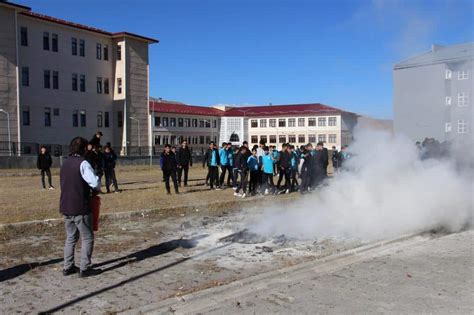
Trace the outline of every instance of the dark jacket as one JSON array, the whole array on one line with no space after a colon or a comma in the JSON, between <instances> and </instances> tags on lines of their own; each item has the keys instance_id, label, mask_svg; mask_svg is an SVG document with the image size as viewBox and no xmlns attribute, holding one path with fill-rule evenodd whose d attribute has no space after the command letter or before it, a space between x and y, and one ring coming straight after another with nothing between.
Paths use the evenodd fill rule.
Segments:
<instances>
[{"instance_id":1,"label":"dark jacket","mask_svg":"<svg viewBox=\"0 0 474 315\"><path fill-rule=\"evenodd\" d=\"M323 170L321 171L325 172L327 171L328 161L328 150L325 148L322 149L317 151L315 157L314 155L315 163L315 167L319 170Z\"/></svg>"},{"instance_id":2,"label":"dark jacket","mask_svg":"<svg viewBox=\"0 0 474 315\"><path fill-rule=\"evenodd\" d=\"M288 169L291 167L291 154L287 151L281 151L279 155L279 166L283 168Z\"/></svg>"},{"instance_id":3,"label":"dark jacket","mask_svg":"<svg viewBox=\"0 0 474 315\"><path fill-rule=\"evenodd\" d=\"M248 162L247 162L249 155L246 153L240 152L237 154L236 161L236 168L240 171L247 171L248 169Z\"/></svg>"},{"instance_id":4,"label":"dark jacket","mask_svg":"<svg viewBox=\"0 0 474 315\"><path fill-rule=\"evenodd\" d=\"M176 157L178 165L183 166L192 166L192 157L190 149L188 147L184 148L180 147L177 152Z\"/></svg>"},{"instance_id":5,"label":"dark jacket","mask_svg":"<svg viewBox=\"0 0 474 315\"><path fill-rule=\"evenodd\" d=\"M91 165L95 172L97 176L101 176L103 175L104 163L104 156L101 152L89 151L85 154L85 160L87 160Z\"/></svg>"},{"instance_id":6,"label":"dark jacket","mask_svg":"<svg viewBox=\"0 0 474 315\"><path fill-rule=\"evenodd\" d=\"M61 188L60 205L60 212L63 214L72 216L89 214L91 213L90 202L92 189L89 186L84 180L80 172L80 166L84 159L84 158L77 156L68 157L63 164L60 171L60 184Z\"/></svg>"},{"instance_id":7,"label":"dark jacket","mask_svg":"<svg viewBox=\"0 0 474 315\"><path fill-rule=\"evenodd\" d=\"M110 151L109 153L104 152L103 155L104 166L104 170L109 170L114 169L116 165L117 156L114 151Z\"/></svg>"},{"instance_id":8,"label":"dark jacket","mask_svg":"<svg viewBox=\"0 0 474 315\"><path fill-rule=\"evenodd\" d=\"M89 142L89 144L90 144L95 147L100 145L101 144L100 142L100 138L97 138L95 133L94 135Z\"/></svg>"},{"instance_id":9,"label":"dark jacket","mask_svg":"<svg viewBox=\"0 0 474 315\"><path fill-rule=\"evenodd\" d=\"M161 155L161 162L162 170L165 171L176 171L177 167L176 157L174 153L170 152L167 155L164 151Z\"/></svg>"},{"instance_id":10,"label":"dark jacket","mask_svg":"<svg viewBox=\"0 0 474 315\"><path fill-rule=\"evenodd\" d=\"M52 165L52 160L51 156L47 151L44 155L40 153L37 158L37 168L41 170L45 170L49 169Z\"/></svg>"},{"instance_id":11,"label":"dark jacket","mask_svg":"<svg viewBox=\"0 0 474 315\"><path fill-rule=\"evenodd\" d=\"M207 150L204 156L203 165L203 166L207 165L208 167L211 166L212 154L213 150L215 152L216 164L219 165L220 165L220 159L218 150L216 148L212 150L210 149Z\"/></svg>"}]
</instances>

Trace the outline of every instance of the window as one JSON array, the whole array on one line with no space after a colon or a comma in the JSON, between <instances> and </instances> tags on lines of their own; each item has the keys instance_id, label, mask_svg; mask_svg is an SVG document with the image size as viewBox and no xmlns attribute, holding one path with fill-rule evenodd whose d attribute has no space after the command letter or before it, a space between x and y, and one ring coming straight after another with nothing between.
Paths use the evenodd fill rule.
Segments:
<instances>
[{"instance_id":1,"label":"window","mask_svg":"<svg viewBox=\"0 0 474 315\"><path fill-rule=\"evenodd\" d=\"M458 106L467 106L468 104L468 97L467 93L461 92L459 93L458 94Z\"/></svg>"},{"instance_id":2,"label":"window","mask_svg":"<svg viewBox=\"0 0 474 315\"><path fill-rule=\"evenodd\" d=\"M452 71L448 69L447 69L445 73L445 79L451 79L452 77Z\"/></svg>"},{"instance_id":3,"label":"window","mask_svg":"<svg viewBox=\"0 0 474 315\"><path fill-rule=\"evenodd\" d=\"M258 136L251 136L251 143L254 144L258 143Z\"/></svg>"},{"instance_id":4,"label":"window","mask_svg":"<svg viewBox=\"0 0 474 315\"><path fill-rule=\"evenodd\" d=\"M319 134L318 137L318 142L326 142L326 135L324 134Z\"/></svg>"},{"instance_id":5,"label":"window","mask_svg":"<svg viewBox=\"0 0 474 315\"><path fill-rule=\"evenodd\" d=\"M170 120L170 127L176 127L176 119L175 117L171 117Z\"/></svg>"},{"instance_id":6,"label":"window","mask_svg":"<svg viewBox=\"0 0 474 315\"><path fill-rule=\"evenodd\" d=\"M22 67L22 76L21 78L22 82L22 86L29 86L29 68L27 67Z\"/></svg>"},{"instance_id":7,"label":"window","mask_svg":"<svg viewBox=\"0 0 474 315\"><path fill-rule=\"evenodd\" d=\"M85 41L81 39L79 41L79 55L83 57L85 56Z\"/></svg>"},{"instance_id":8,"label":"window","mask_svg":"<svg viewBox=\"0 0 474 315\"><path fill-rule=\"evenodd\" d=\"M289 118L288 121L288 127L296 127L296 119L294 118Z\"/></svg>"},{"instance_id":9,"label":"window","mask_svg":"<svg viewBox=\"0 0 474 315\"><path fill-rule=\"evenodd\" d=\"M155 135L154 142L155 145L160 145L161 143L161 136L159 135Z\"/></svg>"},{"instance_id":10,"label":"window","mask_svg":"<svg viewBox=\"0 0 474 315\"><path fill-rule=\"evenodd\" d=\"M53 111L53 116L59 116L59 108L54 108Z\"/></svg>"},{"instance_id":11,"label":"window","mask_svg":"<svg viewBox=\"0 0 474 315\"><path fill-rule=\"evenodd\" d=\"M80 113L80 123L81 127L86 127L86 112L85 110L81 110Z\"/></svg>"},{"instance_id":12,"label":"window","mask_svg":"<svg viewBox=\"0 0 474 315\"><path fill-rule=\"evenodd\" d=\"M286 119L278 119L278 126L281 127L286 127Z\"/></svg>"},{"instance_id":13,"label":"window","mask_svg":"<svg viewBox=\"0 0 474 315\"><path fill-rule=\"evenodd\" d=\"M267 120L265 119L260 119L260 128L266 128L267 126Z\"/></svg>"},{"instance_id":14,"label":"window","mask_svg":"<svg viewBox=\"0 0 474 315\"><path fill-rule=\"evenodd\" d=\"M117 78L117 93L120 94L122 93L122 78Z\"/></svg>"},{"instance_id":15,"label":"window","mask_svg":"<svg viewBox=\"0 0 474 315\"><path fill-rule=\"evenodd\" d=\"M199 142L200 144L204 144L205 143L205 139L204 136L200 136L199 138Z\"/></svg>"},{"instance_id":16,"label":"window","mask_svg":"<svg viewBox=\"0 0 474 315\"><path fill-rule=\"evenodd\" d=\"M465 120L458 120L458 133L466 133L468 132L467 128L467 124Z\"/></svg>"},{"instance_id":17,"label":"window","mask_svg":"<svg viewBox=\"0 0 474 315\"><path fill-rule=\"evenodd\" d=\"M103 86L104 90L104 94L109 94L109 80L107 77L105 80L104 78Z\"/></svg>"},{"instance_id":18,"label":"window","mask_svg":"<svg viewBox=\"0 0 474 315\"><path fill-rule=\"evenodd\" d=\"M184 127L188 128L191 127L191 119L189 118L185 118L184 121Z\"/></svg>"},{"instance_id":19,"label":"window","mask_svg":"<svg viewBox=\"0 0 474 315\"><path fill-rule=\"evenodd\" d=\"M109 116L109 112L104 112L104 126L105 128L109 128L110 124Z\"/></svg>"},{"instance_id":20,"label":"window","mask_svg":"<svg viewBox=\"0 0 474 315\"><path fill-rule=\"evenodd\" d=\"M329 117L328 120L328 126L336 126L337 124L337 117Z\"/></svg>"},{"instance_id":21,"label":"window","mask_svg":"<svg viewBox=\"0 0 474 315\"><path fill-rule=\"evenodd\" d=\"M450 106L452 102L452 100L451 96L446 96L445 100L445 104L446 106Z\"/></svg>"},{"instance_id":22,"label":"window","mask_svg":"<svg viewBox=\"0 0 474 315\"><path fill-rule=\"evenodd\" d=\"M274 135L270 135L269 138L269 142L272 143L276 143L276 136Z\"/></svg>"},{"instance_id":23,"label":"window","mask_svg":"<svg viewBox=\"0 0 474 315\"><path fill-rule=\"evenodd\" d=\"M78 89L78 75L74 73L72 75L72 89L73 91L77 91Z\"/></svg>"},{"instance_id":24,"label":"window","mask_svg":"<svg viewBox=\"0 0 474 315\"><path fill-rule=\"evenodd\" d=\"M48 51L50 50L49 43L49 32L44 32L43 35L43 48L44 50L48 50Z\"/></svg>"},{"instance_id":25,"label":"window","mask_svg":"<svg viewBox=\"0 0 474 315\"><path fill-rule=\"evenodd\" d=\"M288 138L288 142L291 143L296 143L296 135L289 135Z\"/></svg>"},{"instance_id":26,"label":"window","mask_svg":"<svg viewBox=\"0 0 474 315\"><path fill-rule=\"evenodd\" d=\"M204 120L199 120L199 128L204 128L205 125Z\"/></svg>"},{"instance_id":27,"label":"window","mask_svg":"<svg viewBox=\"0 0 474 315\"><path fill-rule=\"evenodd\" d=\"M178 118L178 127L183 127L184 125L184 119L182 118Z\"/></svg>"},{"instance_id":28,"label":"window","mask_svg":"<svg viewBox=\"0 0 474 315\"><path fill-rule=\"evenodd\" d=\"M192 126L193 128L197 128L198 124L198 123L197 119L192 119Z\"/></svg>"},{"instance_id":29,"label":"window","mask_svg":"<svg viewBox=\"0 0 474 315\"><path fill-rule=\"evenodd\" d=\"M251 120L251 128L257 128L258 126L258 121L256 120Z\"/></svg>"},{"instance_id":30,"label":"window","mask_svg":"<svg viewBox=\"0 0 474 315\"><path fill-rule=\"evenodd\" d=\"M451 123L445 123L445 132L447 133L451 132L452 128Z\"/></svg>"},{"instance_id":31,"label":"window","mask_svg":"<svg viewBox=\"0 0 474 315\"><path fill-rule=\"evenodd\" d=\"M210 120L205 120L205 124L206 128L211 128L211 124Z\"/></svg>"},{"instance_id":32,"label":"window","mask_svg":"<svg viewBox=\"0 0 474 315\"><path fill-rule=\"evenodd\" d=\"M52 51L54 52L58 52L58 34L52 34Z\"/></svg>"},{"instance_id":33,"label":"window","mask_svg":"<svg viewBox=\"0 0 474 315\"><path fill-rule=\"evenodd\" d=\"M462 70L464 71L459 71L458 74L458 80L464 80L468 79L468 75L469 73L470 72L466 71Z\"/></svg>"},{"instance_id":34,"label":"window","mask_svg":"<svg viewBox=\"0 0 474 315\"><path fill-rule=\"evenodd\" d=\"M99 43L97 43L96 48L96 57L99 61L100 60L102 59L102 45Z\"/></svg>"},{"instance_id":35,"label":"window","mask_svg":"<svg viewBox=\"0 0 474 315\"><path fill-rule=\"evenodd\" d=\"M120 128L124 127L123 126L123 113L122 111L118 111L117 114L117 126Z\"/></svg>"},{"instance_id":36,"label":"window","mask_svg":"<svg viewBox=\"0 0 474 315\"><path fill-rule=\"evenodd\" d=\"M279 141L279 143L286 143L286 136L284 135L279 135L278 139Z\"/></svg>"},{"instance_id":37,"label":"window","mask_svg":"<svg viewBox=\"0 0 474 315\"><path fill-rule=\"evenodd\" d=\"M80 90L81 92L85 92L86 91L85 82L85 75L80 75Z\"/></svg>"},{"instance_id":38,"label":"window","mask_svg":"<svg viewBox=\"0 0 474 315\"><path fill-rule=\"evenodd\" d=\"M59 75L58 71L53 71L53 89L59 89Z\"/></svg>"},{"instance_id":39,"label":"window","mask_svg":"<svg viewBox=\"0 0 474 315\"><path fill-rule=\"evenodd\" d=\"M305 118L298 118L298 127L304 127L305 125Z\"/></svg>"},{"instance_id":40,"label":"window","mask_svg":"<svg viewBox=\"0 0 474 315\"><path fill-rule=\"evenodd\" d=\"M22 118L23 126L29 126L30 124L30 112L29 107L25 106L23 109L22 114Z\"/></svg>"},{"instance_id":41,"label":"window","mask_svg":"<svg viewBox=\"0 0 474 315\"><path fill-rule=\"evenodd\" d=\"M261 137L260 135L260 141L265 143L266 144L268 140L267 141L267 136L266 135L262 135Z\"/></svg>"},{"instance_id":42,"label":"window","mask_svg":"<svg viewBox=\"0 0 474 315\"><path fill-rule=\"evenodd\" d=\"M51 108L47 107L48 108L44 108L44 125L47 127L51 126Z\"/></svg>"},{"instance_id":43,"label":"window","mask_svg":"<svg viewBox=\"0 0 474 315\"><path fill-rule=\"evenodd\" d=\"M96 85L97 91L98 94L102 94L102 79L101 77L97 77Z\"/></svg>"},{"instance_id":44,"label":"window","mask_svg":"<svg viewBox=\"0 0 474 315\"><path fill-rule=\"evenodd\" d=\"M71 43L72 55L76 56L77 54L77 39L75 38L71 38Z\"/></svg>"},{"instance_id":45,"label":"window","mask_svg":"<svg viewBox=\"0 0 474 315\"><path fill-rule=\"evenodd\" d=\"M107 61L108 59L108 45L105 45L104 43L103 50L103 59Z\"/></svg>"},{"instance_id":46,"label":"window","mask_svg":"<svg viewBox=\"0 0 474 315\"><path fill-rule=\"evenodd\" d=\"M50 87L50 74L51 76L50 70L44 70L44 88L49 89Z\"/></svg>"},{"instance_id":47,"label":"window","mask_svg":"<svg viewBox=\"0 0 474 315\"><path fill-rule=\"evenodd\" d=\"M163 120L163 122L162 126L164 127L168 127L169 123L169 121L168 117L163 117L162 122Z\"/></svg>"},{"instance_id":48,"label":"window","mask_svg":"<svg viewBox=\"0 0 474 315\"><path fill-rule=\"evenodd\" d=\"M315 143L316 141L316 135L314 134L310 134L309 136L308 134L308 139L309 143Z\"/></svg>"},{"instance_id":49,"label":"window","mask_svg":"<svg viewBox=\"0 0 474 315\"><path fill-rule=\"evenodd\" d=\"M328 138L328 142L331 143L336 143L337 141L337 135L335 134L329 134Z\"/></svg>"},{"instance_id":50,"label":"window","mask_svg":"<svg viewBox=\"0 0 474 315\"><path fill-rule=\"evenodd\" d=\"M326 117L319 117L318 120L318 126L326 126Z\"/></svg>"},{"instance_id":51,"label":"window","mask_svg":"<svg viewBox=\"0 0 474 315\"><path fill-rule=\"evenodd\" d=\"M273 128L277 127L276 126L276 119L269 119L269 126Z\"/></svg>"},{"instance_id":52,"label":"window","mask_svg":"<svg viewBox=\"0 0 474 315\"><path fill-rule=\"evenodd\" d=\"M298 143L304 143L306 142L306 138L305 135L298 135Z\"/></svg>"},{"instance_id":53,"label":"window","mask_svg":"<svg viewBox=\"0 0 474 315\"><path fill-rule=\"evenodd\" d=\"M79 111L75 110L73 112L73 118L72 116L73 122L73 127L78 127L78 112Z\"/></svg>"},{"instance_id":54,"label":"window","mask_svg":"<svg viewBox=\"0 0 474 315\"><path fill-rule=\"evenodd\" d=\"M312 127L316 126L316 118L309 118L308 121L308 126Z\"/></svg>"},{"instance_id":55,"label":"window","mask_svg":"<svg viewBox=\"0 0 474 315\"><path fill-rule=\"evenodd\" d=\"M161 118L158 116L154 116L154 126L157 127L161 127Z\"/></svg>"},{"instance_id":56,"label":"window","mask_svg":"<svg viewBox=\"0 0 474 315\"><path fill-rule=\"evenodd\" d=\"M212 122L212 126L213 128L217 128L217 120L213 120Z\"/></svg>"},{"instance_id":57,"label":"window","mask_svg":"<svg viewBox=\"0 0 474 315\"><path fill-rule=\"evenodd\" d=\"M122 58L121 59L122 55L122 52L121 45L117 45L117 60L121 60Z\"/></svg>"},{"instance_id":58,"label":"window","mask_svg":"<svg viewBox=\"0 0 474 315\"><path fill-rule=\"evenodd\" d=\"M27 28L25 27L21 27L20 30L21 46L28 46L28 35Z\"/></svg>"},{"instance_id":59,"label":"window","mask_svg":"<svg viewBox=\"0 0 474 315\"><path fill-rule=\"evenodd\" d=\"M101 111L99 111L97 115L97 127L103 127L103 112Z\"/></svg>"}]
</instances>

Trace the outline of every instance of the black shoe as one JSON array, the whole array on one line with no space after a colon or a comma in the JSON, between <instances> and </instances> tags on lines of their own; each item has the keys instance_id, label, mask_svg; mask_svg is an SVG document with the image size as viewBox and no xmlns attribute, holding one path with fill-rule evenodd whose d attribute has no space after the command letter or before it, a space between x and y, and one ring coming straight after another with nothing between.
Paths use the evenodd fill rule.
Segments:
<instances>
[{"instance_id":1,"label":"black shoe","mask_svg":"<svg viewBox=\"0 0 474 315\"><path fill-rule=\"evenodd\" d=\"M79 271L79 267L78 269L77 267L73 265L73 266L66 270L63 269L63 276L67 276L77 273Z\"/></svg>"},{"instance_id":2,"label":"black shoe","mask_svg":"<svg viewBox=\"0 0 474 315\"><path fill-rule=\"evenodd\" d=\"M97 269L89 268L91 269L84 270L80 270L79 273L79 278L84 278L86 277L98 275L102 273L102 270L98 269Z\"/></svg>"},{"instance_id":3,"label":"black shoe","mask_svg":"<svg viewBox=\"0 0 474 315\"><path fill-rule=\"evenodd\" d=\"M168 190L167 195L171 195L171 192L169 191Z\"/></svg>"}]
</instances>

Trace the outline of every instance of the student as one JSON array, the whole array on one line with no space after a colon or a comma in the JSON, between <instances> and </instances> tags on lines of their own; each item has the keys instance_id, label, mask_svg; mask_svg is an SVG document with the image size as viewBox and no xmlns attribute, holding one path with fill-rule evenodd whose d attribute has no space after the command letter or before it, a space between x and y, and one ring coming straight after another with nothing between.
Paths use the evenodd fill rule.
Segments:
<instances>
[{"instance_id":1,"label":"student","mask_svg":"<svg viewBox=\"0 0 474 315\"><path fill-rule=\"evenodd\" d=\"M229 163L227 148L228 143L224 142L223 141L222 146L219 150L219 154L220 162L221 172L219 180L219 187L223 187L224 182L226 173L228 172L228 184L230 181L230 175L232 171L232 167Z\"/></svg>"},{"instance_id":2,"label":"student","mask_svg":"<svg viewBox=\"0 0 474 315\"><path fill-rule=\"evenodd\" d=\"M91 196L100 192L100 182L93 169L89 163L83 158L88 143L86 139L78 137L72 140L70 146L70 154L69 158L65 160L61 168L60 173L61 192L60 199L60 211L64 216L66 235L66 240L64 250L64 260L63 275L66 276L79 272L79 277L85 277L98 274L100 271L92 268L91 259L94 243L92 211L90 207ZM79 234L82 238L81 245L81 251L80 270L75 266L74 259L75 247L79 239Z\"/></svg>"},{"instance_id":3,"label":"student","mask_svg":"<svg viewBox=\"0 0 474 315\"><path fill-rule=\"evenodd\" d=\"M235 148L233 152L233 189L235 190L237 189L238 181L238 163L237 158L240 152L240 148L236 147Z\"/></svg>"},{"instance_id":4,"label":"student","mask_svg":"<svg viewBox=\"0 0 474 315\"><path fill-rule=\"evenodd\" d=\"M273 160L274 166L274 173L273 171L274 176L278 175L279 167L279 153L276 147L277 146L272 146L271 149L271 155Z\"/></svg>"},{"instance_id":5,"label":"student","mask_svg":"<svg viewBox=\"0 0 474 315\"><path fill-rule=\"evenodd\" d=\"M176 157L174 153L173 153L169 144L166 144L163 153L161 154L162 158L162 168L163 174L165 181L165 185L168 195L172 194L171 193L170 189L170 184L169 180L172 179L176 195L179 194L176 170L177 172L177 166Z\"/></svg>"},{"instance_id":6,"label":"student","mask_svg":"<svg viewBox=\"0 0 474 315\"><path fill-rule=\"evenodd\" d=\"M192 167L192 156L186 140L182 140L181 146L177 152L177 156L178 178L178 183L180 187L182 182L181 180L184 171L184 186L186 187L188 184L188 177L189 167Z\"/></svg>"},{"instance_id":7,"label":"student","mask_svg":"<svg viewBox=\"0 0 474 315\"><path fill-rule=\"evenodd\" d=\"M314 188L320 184L327 176L328 156L328 150L324 147L324 143L322 142L318 142L316 148L316 155L314 156L315 164L315 178L316 180L314 184Z\"/></svg>"},{"instance_id":8,"label":"student","mask_svg":"<svg viewBox=\"0 0 474 315\"><path fill-rule=\"evenodd\" d=\"M280 191L283 178L285 179L285 183L282 191L281 192L288 194L290 191L291 164L291 157L288 148L288 143L287 145L286 143L282 145L282 149L279 154L280 158L279 159L279 176L277 184L277 190Z\"/></svg>"},{"instance_id":9,"label":"student","mask_svg":"<svg viewBox=\"0 0 474 315\"><path fill-rule=\"evenodd\" d=\"M89 142L89 143L92 147L96 147L102 144L100 142L103 135L101 131L97 131L94 135Z\"/></svg>"},{"instance_id":10,"label":"student","mask_svg":"<svg viewBox=\"0 0 474 315\"><path fill-rule=\"evenodd\" d=\"M339 152L337 150L335 146L332 146L332 154L331 158L334 171L334 173L338 172L340 165L341 156Z\"/></svg>"},{"instance_id":11,"label":"student","mask_svg":"<svg viewBox=\"0 0 474 315\"><path fill-rule=\"evenodd\" d=\"M229 141L227 144L227 151L228 165L228 169L227 186L229 187L233 187L235 186L234 179L234 154L233 150L232 145Z\"/></svg>"},{"instance_id":12,"label":"student","mask_svg":"<svg viewBox=\"0 0 474 315\"><path fill-rule=\"evenodd\" d=\"M248 168L250 173L250 179L248 187L248 194L251 195L255 195L257 191L258 185L259 187L260 169L260 160L258 156L258 152L256 148L252 150L252 155L248 158L247 163Z\"/></svg>"},{"instance_id":13,"label":"student","mask_svg":"<svg viewBox=\"0 0 474 315\"><path fill-rule=\"evenodd\" d=\"M291 184L291 191L295 191L298 190L299 186L297 178L299 161L299 156L296 150L295 149L294 145L290 145L289 150L290 148L290 166L291 174L290 172Z\"/></svg>"},{"instance_id":14,"label":"student","mask_svg":"<svg viewBox=\"0 0 474 315\"><path fill-rule=\"evenodd\" d=\"M104 150L104 168L106 188L107 193L110 193L110 186L113 185L114 187L114 192L116 193L120 192L117 181L115 171L117 156L110 146L106 146Z\"/></svg>"},{"instance_id":15,"label":"student","mask_svg":"<svg viewBox=\"0 0 474 315\"><path fill-rule=\"evenodd\" d=\"M44 190L46 189L45 180L45 174L48 178L48 182L50 191L55 189L52 184L51 170L50 169L52 165L52 160L51 156L47 150L46 146L41 146L39 156L38 154L37 161L37 168L41 171L42 189Z\"/></svg>"},{"instance_id":16,"label":"student","mask_svg":"<svg viewBox=\"0 0 474 315\"><path fill-rule=\"evenodd\" d=\"M210 188L211 190L214 189L214 184L216 190L222 190L219 186L218 169L219 164L220 166L220 162L219 153L216 147L214 142L210 142L209 144L209 148L206 153L204 157L203 164L203 169L207 163L209 176Z\"/></svg>"},{"instance_id":17,"label":"student","mask_svg":"<svg viewBox=\"0 0 474 315\"><path fill-rule=\"evenodd\" d=\"M300 176L302 180L300 188L300 193L303 194L310 192L313 177L312 176L313 156L311 155L311 151L309 150L310 146L308 145L303 151L300 162L300 169L299 167Z\"/></svg>"},{"instance_id":18,"label":"student","mask_svg":"<svg viewBox=\"0 0 474 315\"><path fill-rule=\"evenodd\" d=\"M247 162L248 158L248 149L246 146L242 146L240 150L240 152L237 157L237 173L239 178L240 176L240 180L236 190L234 193L234 196L245 198L246 196L247 182L248 170L248 166ZM242 193L239 192L242 191Z\"/></svg>"},{"instance_id":19,"label":"student","mask_svg":"<svg viewBox=\"0 0 474 315\"><path fill-rule=\"evenodd\" d=\"M264 155L262 158L262 168L263 166L262 183L264 190L265 188L264 194L267 195L273 192L274 188L273 175L274 169L274 165L272 157L269 152L269 149L266 145L264 148Z\"/></svg>"}]
</instances>

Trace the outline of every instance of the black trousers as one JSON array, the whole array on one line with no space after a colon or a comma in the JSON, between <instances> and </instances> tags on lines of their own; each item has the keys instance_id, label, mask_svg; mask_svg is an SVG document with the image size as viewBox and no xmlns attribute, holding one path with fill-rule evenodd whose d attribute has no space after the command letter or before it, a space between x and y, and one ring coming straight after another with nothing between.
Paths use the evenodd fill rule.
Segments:
<instances>
[{"instance_id":1,"label":"black trousers","mask_svg":"<svg viewBox=\"0 0 474 315\"><path fill-rule=\"evenodd\" d=\"M258 171L251 171L250 174L250 182L249 180L248 190L249 194L252 193L256 193L257 189L259 186L260 181L259 181L261 178L261 173Z\"/></svg>"},{"instance_id":2,"label":"black trousers","mask_svg":"<svg viewBox=\"0 0 474 315\"><path fill-rule=\"evenodd\" d=\"M214 186L218 187L219 185L218 171L218 167L216 166L209 166L209 182L211 190Z\"/></svg>"},{"instance_id":3,"label":"black trousers","mask_svg":"<svg viewBox=\"0 0 474 315\"><path fill-rule=\"evenodd\" d=\"M286 168L280 167L279 172L279 176L277 184L277 188L280 189L283 178L285 179L285 182L284 189L289 189L290 187L291 170L290 168Z\"/></svg>"},{"instance_id":4,"label":"black trousers","mask_svg":"<svg viewBox=\"0 0 474 315\"><path fill-rule=\"evenodd\" d=\"M170 193L170 178L172 179L175 191L176 192L178 192L178 186L176 170L163 170L163 173L165 182L165 186L168 193Z\"/></svg>"},{"instance_id":5,"label":"black trousers","mask_svg":"<svg viewBox=\"0 0 474 315\"><path fill-rule=\"evenodd\" d=\"M188 179L189 165L185 165L180 167L179 167L177 171L178 175L178 183L180 186L182 181L181 181L183 173L184 170L184 180L183 182L186 187L187 185Z\"/></svg>"},{"instance_id":6,"label":"black trousers","mask_svg":"<svg viewBox=\"0 0 474 315\"><path fill-rule=\"evenodd\" d=\"M52 187L52 183L51 172L49 168L48 169L42 170L41 169L41 174L42 184L43 188L46 188L45 181L45 174L48 178L48 181L49 187Z\"/></svg>"},{"instance_id":7,"label":"black trousers","mask_svg":"<svg viewBox=\"0 0 474 315\"><path fill-rule=\"evenodd\" d=\"M247 181L248 173L247 171L239 170L237 172L237 176L240 177L240 180L236 190L236 193L239 193L242 189L242 193L246 193L248 180Z\"/></svg>"},{"instance_id":8,"label":"black trousers","mask_svg":"<svg viewBox=\"0 0 474 315\"><path fill-rule=\"evenodd\" d=\"M109 192L110 192L110 186L112 185L114 186L114 190L117 191L119 190L115 172L115 169L111 168L112 169L105 169L105 173L106 191Z\"/></svg>"},{"instance_id":9,"label":"black trousers","mask_svg":"<svg viewBox=\"0 0 474 315\"><path fill-rule=\"evenodd\" d=\"M264 189L274 190L274 185L273 174L263 173L262 176L262 184Z\"/></svg>"},{"instance_id":10,"label":"black trousers","mask_svg":"<svg viewBox=\"0 0 474 315\"><path fill-rule=\"evenodd\" d=\"M222 186L224 182L226 173L228 173L227 178L227 186L230 186L232 181L232 185L233 185L234 179L233 173L232 166L228 165L223 166L222 164L221 166L221 174L219 180L219 184Z\"/></svg>"}]
</instances>

